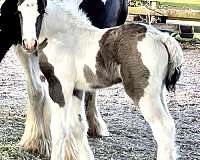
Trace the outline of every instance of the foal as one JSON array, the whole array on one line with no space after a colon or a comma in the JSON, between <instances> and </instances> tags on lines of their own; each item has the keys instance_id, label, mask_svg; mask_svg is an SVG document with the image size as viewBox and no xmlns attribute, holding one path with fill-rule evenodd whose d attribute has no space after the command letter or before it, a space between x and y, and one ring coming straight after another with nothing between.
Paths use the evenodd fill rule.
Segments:
<instances>
[{"instance_id":1,"label":"foal","mask_svg":"<svg viewBox=\"0 0 200 160\"><path fill-rule=\"evenodd\" d=\"M51 110L51 130L52 146L51 159L57 160L66 159L77 159L81 160L94 159L87 139L87 126L84 108L81 104L81 99L74 91L82 90L93 91L98 88L108 87L114 84L122 82L126 92L140 109L144 117L151 127L153 134L158 146L157 155L157 159L162 160L169 160L176 159L175 144L174 140L175 136L175 127L174 122L169 112L163 95L165 87L169 90L174 88L180 74L180 69L183 59L183 54L178 42L167 34L161 32L150 26L142 24L131 24L109 29L100 29L93 27L82 12L77 12L79 2L73 3L69 0L67 2L50 0L46 9L43 21L41 34L40 38L48 37L49 44L44 50L46 61L49 65L49 72L50 77L46 79L41 78L41 73L37 66L32 65L32 70L28 70L29 74L32 74L32 81L36 80L35 87L39 90L44 93L45 99L44 104L46 109ZM22 30L23 48L30 52L34 50L37 43L36 38L35 25L30 24L29 21L33 22L37 21L39 7L36 0L26 0L18 7L21 12L23 21ZM56 20L56 24L51 20ZM27 134L27 139L31 137ZM38 72L30 72L35 70Z\"/></svg>"}]
</instances>

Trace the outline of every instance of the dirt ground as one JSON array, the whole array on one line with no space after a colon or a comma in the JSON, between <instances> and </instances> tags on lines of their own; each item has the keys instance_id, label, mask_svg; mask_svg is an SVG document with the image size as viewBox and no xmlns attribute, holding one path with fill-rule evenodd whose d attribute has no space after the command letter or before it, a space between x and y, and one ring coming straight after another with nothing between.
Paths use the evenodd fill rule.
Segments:
<instances>
[{"instance_id":1,"label":"dirt ground","mask_svg":"<svg viewBox=\"0 0 200 160\"><path fill-rule=\"evenodd\" d=\"M156 153L156 144L154 140L149 126L145 121L139 111L133 105L132 101L126 95L121 85L117 85L108 89L100 90L98 93L98 105L110 131L110 136L101 138L89 139L96 160L151 160L155 159ZM200 46L196 45L183 45L184 51L185 62L183 66L183 75L178 83L176 93L169 93L167 100L171 114L175 120L177 133L176 136L176 142L179 147L180 156L179 160L200 160ZM18 148L15 144L19 141L24 129L27 93L26 87L26 83L23 70L14 53L11 50L6 56L0 66L0 160L40 160L46 158L42 158L38 155L33 155Z\"/></svg>"}]
</instances>

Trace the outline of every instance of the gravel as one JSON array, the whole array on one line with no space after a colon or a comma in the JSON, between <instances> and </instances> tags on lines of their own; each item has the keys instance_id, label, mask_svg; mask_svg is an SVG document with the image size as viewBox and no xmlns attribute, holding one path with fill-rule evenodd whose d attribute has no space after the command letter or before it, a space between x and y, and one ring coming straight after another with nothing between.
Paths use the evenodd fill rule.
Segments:
<instances>
[{"instance_id":1,"label":"gravel","mask_svg":"<svg viewBox=\"0 0 200 160\"><path fill-rule=\"evenodd\" d=\"M129 97L125 93L121 85L116 85L112 87L98 91L98 106L108 126L110 133L110 137L96 138L89 138L90 143L96 160L153 160L156 156L156 144L150 128L139 111L134 105ZM178 83L176 93L168 93L167 97L167 102L171 113L175 121L177 134L176 135L176 142L179 147L180 160L200 160L200 46L196 45L185 44L181 46L184 48L185 62L183 66L183 73L179 82ZM16 146L22 136L24 128L27 94L26 82L23 69L18 61L16 56L12 49L11 49L3 60L0 66L0 160L46 160L39 155L34 155L22 150Z\"/></svg>"}]
</instances>

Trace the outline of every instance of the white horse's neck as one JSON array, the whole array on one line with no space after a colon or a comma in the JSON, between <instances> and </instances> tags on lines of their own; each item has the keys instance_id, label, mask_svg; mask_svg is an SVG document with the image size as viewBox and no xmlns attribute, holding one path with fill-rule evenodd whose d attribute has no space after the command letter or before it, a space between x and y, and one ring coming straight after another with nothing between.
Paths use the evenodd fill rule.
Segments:
<instances>
[{"instance_id":1,"label":"white horse's neck","mask_svg":"<svg viewBox=\"0 0 200 160\"><path fill-rule=\"evenodd\" d=\"M46 10L47 14L44 19L44 22L41 33L41 36L43 32L48 38L54 37L54 39L56 35L61 34L77 35L82 33L83 30L85 35L87 32L95 32L100 30L92 25L91 23L83 12L79 10L78 5L74 4L73 1L75 0L69 0L69 2L61 2L55 3L55 0L54 1L50 1L49 0L48 5Z\"/></svg>"},{"instance_id":2,"label":"white horse's neck","mask_svg":"<svg viewBox=\"0 0 200 160\"><path fill-rule=\"evenodd\" d=\"M83 0L60 0L63 2L67 5L70 6L78 7L79 9L79 6Z\"/></svg>"}]
</instances>

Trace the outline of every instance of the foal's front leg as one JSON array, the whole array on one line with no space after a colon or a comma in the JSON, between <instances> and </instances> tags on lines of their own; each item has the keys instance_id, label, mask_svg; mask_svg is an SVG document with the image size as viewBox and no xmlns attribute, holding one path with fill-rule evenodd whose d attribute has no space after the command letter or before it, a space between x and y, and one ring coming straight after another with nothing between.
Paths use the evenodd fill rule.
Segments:
<instances>
[{"instance_id":1,"label":"foal's front leg","mask_svg":"<svg viewBox=\"0 0 200 160\"><path fill-rule=\"evenodd\" d=\"M72 96L72 104L68 111L69 116L68 117L68 122L70 122L70 127L73 135L77 144L78 154L78 160L94 160L93 155L89 145L87 136L88 126L86 118L84 105L81 104L82 99L81 98L76 96Z\"/></svg>"},{"instance_id":2,"label":"foal's front leg","mask_svg":"<svg viewBox=\"0 0 200 160\"><path fill-rule=\"evenodd\" d=\"M87 134L87 130L88 128L86 120L85 111L83 106L81 106L81 100L75 96L73 96L68 98L65 107L55 106L52 105L51 127L52 141L52 150L51 159L54 160L93 160L93 155L88 143Z\"/></svg>"},{"instance_id":3,"label":"foal's front leg","mask_svg":"<svg viewBox=\"0 0 200 160\"><path fill-rule=\"evenodd\" d=\"M86 92L85 97L85 105L86 109L87 119L89 126L88 134L91 136L96 137L109 136L109 132L107 128L106 124L103 119L99 110L96 103L96 93L94 92Z\"/></svg>"},{"instance_id":4,"label":"foal's front leg","mask_svg":"<svg viewBox=\"0 0 200 160\"><path fill-rule=\"evenodd\" d=\"M53 105L51 105L50 104L52 113L51 118L51 123L50 127L51 131L52 143L51 160L65 160L65 152L63 148L64 144L64 139L66 135L66 130L64 122L63 124L67 111L66 113L67 108L66 108L67 106L62 107L62 108L57 104L56 103ZM52 104L52 100L50 99L49 98L49 102Z\"/></svg>"},{"instance_id":5,"label":"foal's front leg","mask_svg":"<svg viewBox=\"0 0 200 160\"><path fill-rule=\"evenodd\" d=\"M70 122L68 122L68 112L73 91L73 87L74 85L73 80L68 80L66 85L62 85L66 81L61 78L60 77L59 81L62 86L62 93L64 97L64 105L62 106L57 103L53 102L49 95L46 96L48 100L46 105L50 106L51 112L51 122L50 126L52 141L52 145L51 160L67 160L65 159L73 160L77 159L77 146L74 138L71 133L70 124Z\"/></svg>"}]
</instances>

